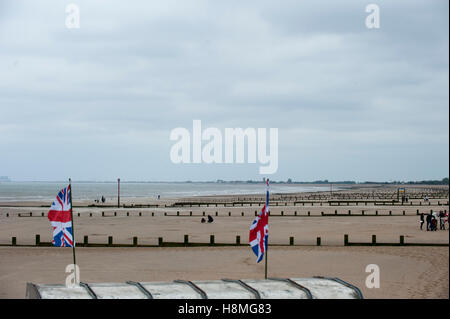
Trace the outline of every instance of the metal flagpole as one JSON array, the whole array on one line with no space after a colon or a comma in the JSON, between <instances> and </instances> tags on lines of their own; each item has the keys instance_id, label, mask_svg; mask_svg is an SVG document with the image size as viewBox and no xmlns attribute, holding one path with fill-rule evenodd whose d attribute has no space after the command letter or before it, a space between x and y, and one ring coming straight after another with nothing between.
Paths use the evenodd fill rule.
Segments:
<instances>
[{"instance_id":1,"label":"metal flagpole","mask_svg":"<svg viewBox=\"0 0 450 319\"><path fill-rule=\"evenodd\" d=\"M265 278L267 281L268 265L268 238L267 241L267 245L265 253Z\"/></svg>"},{"instance_id":2,"label":"metal flagpole","mask_svg":"<svg viewBox=\"0 0 450 319\"><path fill-rule=\"evenodd\" d=\"M268 265L268 237L269 239L268 235L267 238L265 250L265 278L267 281ZM268 195L269 189L268 190L269 184L269 179L267 179L267 186L266 195L267 199L266 200L267 204L266 209L267 212L263 212L269 214L268 210L269 206L269 193Z\"/></svg>"},{"instance_id":3,"label":"metal flagpole","mask_svg":"<svg viewBox=\"0 0 450 319\"><path fill-rule=\"evenodd\" d=\"M72 206L73 208L72 195L72 189L71 184L71 180L69 177L70 199L70 210L71 214L72 230L72 236L73 246L72 244L73 252L74 271L75 279L75 285L77 282L77 271L76 267L77 267L76 261L75 246L75 237L74 226L73 211Z\"/></svg>"}]
</instances>

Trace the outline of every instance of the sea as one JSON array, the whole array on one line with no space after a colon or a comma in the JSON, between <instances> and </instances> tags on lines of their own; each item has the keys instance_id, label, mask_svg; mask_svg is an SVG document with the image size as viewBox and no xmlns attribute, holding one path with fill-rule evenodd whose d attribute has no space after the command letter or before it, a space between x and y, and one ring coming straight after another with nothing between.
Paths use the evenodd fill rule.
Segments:
<instances>
[{"instance_id":1,"label":"sea","mask_svg":"<svg viewBox=\"0 0 450 319\"><path fill-rule=\"evenodd\" d=\"M156 199L158 195L162 198L175 198L199 196L222 195L264 194L266 189L264 183L225 183L203 182L122 182L120 184L120 194L121 198L149 198ZM0 182L0 201L30 201L53 200L58 192L63 188L67 186L68 182ZM81 200L92 200L99 199L103 196L106 198L113 198L117 197L118 191L118 182L80 182L72 181L72 195L74 199ZM270 189L271 193L286 193L309 192L326 191L330 189L329 185L280 184L271 184ZM333 191L338 188L333 186Z\"/></svg>"}]
</instances>

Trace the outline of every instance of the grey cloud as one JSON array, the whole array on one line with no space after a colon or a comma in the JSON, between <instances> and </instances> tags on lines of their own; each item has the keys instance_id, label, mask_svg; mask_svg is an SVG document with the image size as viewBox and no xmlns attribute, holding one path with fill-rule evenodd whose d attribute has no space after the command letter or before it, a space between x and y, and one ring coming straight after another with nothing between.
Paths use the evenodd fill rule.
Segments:
<instances>
[{"instance_id":1,"label":"grey cloud","mask_svg":"<svg viewBox=\"0 0 450 319\"><path fill-rule=\"evenodd\" d=\"M448 173L448 3L441 1L377 1L381 9L381 29L371 31L364 26L366 4L359 1L245 1L216 2L204 1L138 1L131 4L120 1L80 1L81 29L69 30L64 27L65 4L51 1L3 1L0 8L0 147L8 149L7 156L0 158L0 174L19 179L56 179L66 177L52 169L55 161L46 154L54 143L69 142L61 148L69 153L73 169L85 179L109 179L122 171L125 179L175 179L259 178L255 166L177 166L170 163L168 154L171 144L168 137L171 129L181 126L191 129L193 119L201 119L204 127L278 127L280 131L280 170L273 178L316 179L320 178L388 179L440 178ZM435 163L430 166L430 158L418 153L425 144ZM411 160L409 170L402 166L406 158Z\"/></svg>"}]
</instances>

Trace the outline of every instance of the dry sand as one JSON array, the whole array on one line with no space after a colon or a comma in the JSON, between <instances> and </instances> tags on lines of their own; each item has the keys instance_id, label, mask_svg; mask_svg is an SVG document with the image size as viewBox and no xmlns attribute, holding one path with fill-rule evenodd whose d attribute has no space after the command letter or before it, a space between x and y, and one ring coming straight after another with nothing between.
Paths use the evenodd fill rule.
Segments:
<instances>
[{"instance_id":1,"label":"dry sand","mask_svg":"<svg viewBox=\"0 0 450 319\"><path fill-rule=\"evenodd\" d=\"M189 242L209 243L210 235L215 235L215 243L234 243L238 234L241 238L241 243L248 243L248 229L254 217L250 216L222 217L216 217L212 224L200 223L201 217L178 217L162 216L154 217L150 216L140 217L88 217L75 217L75 231L77 242L82 242L85 235L89 236L89 243L108 243L108 236L113 236L114 243L131 244L133 236L137 236L140 244L158 244L158 237L162 237L167 242L183 242L185 233L189 235ZM376 216L372 217L270 217L270 243L287 245L291 236L295 237L295 244L302 245L316 245L316 237L321 237L322 245L344 245L344 234L348 234L350 242L371 242L372 235L377 235L377 242L383 243L398 243L400 235L405 236L405 243L449 243L449 230L443 231L429 232L420 230L417 216ZM17 243L32 245L35 241L35 234L40 234L42 242L50 242L52 238L51 227L46 217L10 217L2 220L0 224L0 244L9 244L13 236L17 237Z\"/></svg>"},{"instance_id":2,"label":"dry sand","mask_svg":"<svg viewBox=\"0 0 450 319\"><path fill-rule=\"evenodd\" d=\"M358 286L366 298L449 298L449 253L447 247L272 247L269 252L269 277L310 277L316 275L337 277ZM214 248L77 248L77 257L80 268L81 280L85 282L124 282L128 280L141 281L170 281L178 279L191 280L210 280L226 278L264 278L264 263L256 264L254 255L248 247L231 248ZM70 248L48 248L0 247L0 298L24 298L26 282L64 284L65 280L65 267L72 261L72 252ZM365 270L368 264L377 264L380 268L380 289L368 289L364 286L367 274Z\"/></svg>"}]
</instances>

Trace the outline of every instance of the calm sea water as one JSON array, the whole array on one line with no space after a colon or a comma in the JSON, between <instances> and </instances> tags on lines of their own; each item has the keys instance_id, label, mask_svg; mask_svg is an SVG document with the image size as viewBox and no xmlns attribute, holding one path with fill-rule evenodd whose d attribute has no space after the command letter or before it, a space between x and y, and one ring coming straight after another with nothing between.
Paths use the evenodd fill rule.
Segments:
<instances>
[{"instance_id":1,"label":"calm sea water","mask_svg":"<svg viewBox=\"0 0 450 319\"><path fill-rule=\"evenodd\" d=\"M155 198L159 195L163 198L183 197L211 195L254 194L264 194L265 190L265 184L248 184L244 183L234 184L206 183L151 183L121 182L120 189L121 193L121 197L126 197L137 198L142 197ZM67 186L67 183L59 182L0 182L0 201L14 201L53 200L60 189ZM72 182L73 199L87 199L92 200L101 198L102 195L108 198L113 198L117 196L117 183L77 182ZM271 193L287 193L300 192L323 191L329 190L329 186L320 186L277 184L271 184Z\"/></svg>"}]
</instances>

